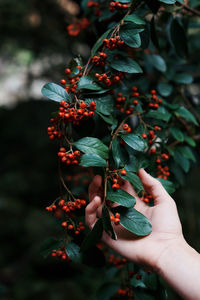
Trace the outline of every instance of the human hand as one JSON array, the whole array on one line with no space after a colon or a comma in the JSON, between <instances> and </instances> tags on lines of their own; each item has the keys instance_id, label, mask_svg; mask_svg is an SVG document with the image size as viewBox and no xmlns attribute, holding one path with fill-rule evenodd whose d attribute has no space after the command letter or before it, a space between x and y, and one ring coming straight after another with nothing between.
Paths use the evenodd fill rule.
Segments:
<instances>
[{"instance_id":1,"label":"human hand","mask_svg":"<svg viewBox=\"0 0 200 300\"><path fill-rule=\"evenodd\" d=\"M136 263L144 264L155 269L159 266L159 260L163 253L171 247L180 243L184 240L182 233L182 229L175 202L166 191L160 182L147 173L144 169L140 169L139 176L146 192L147 192L153 196L155 206L151 207L145 204L137 195L131 184L127 181L125 181L121 188L136 198L136 204L134 208L140 212L148 218L152 225L152 232L150 235L143 237L137 237L120 225L113 225L117 235L117 240L113 240L109 235L104 232L102 237L102 241L121 255ZM98 218L101 217L102 203L102 178L96 175L89 187L89 196L90 202L86 208L86 224L92 229Z\"/></svg>"}]
</instances>

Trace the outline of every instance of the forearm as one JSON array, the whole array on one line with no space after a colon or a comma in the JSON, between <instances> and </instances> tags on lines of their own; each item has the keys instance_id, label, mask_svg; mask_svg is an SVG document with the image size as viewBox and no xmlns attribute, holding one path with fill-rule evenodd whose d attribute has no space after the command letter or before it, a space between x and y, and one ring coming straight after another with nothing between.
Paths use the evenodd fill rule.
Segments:
<instances>
[{"instance_id":1,"label":"forearm","mask_svg":"<svg viewBox=\"0 0 200 300\"><path fill-rule=\"evenodd\" d=\"M158 264L157 270L160 276L173 288L185 299L192 300L200 300L200 255L182 239L178 245L169 247L160 257Z\"/></svg>"}]
</instances>

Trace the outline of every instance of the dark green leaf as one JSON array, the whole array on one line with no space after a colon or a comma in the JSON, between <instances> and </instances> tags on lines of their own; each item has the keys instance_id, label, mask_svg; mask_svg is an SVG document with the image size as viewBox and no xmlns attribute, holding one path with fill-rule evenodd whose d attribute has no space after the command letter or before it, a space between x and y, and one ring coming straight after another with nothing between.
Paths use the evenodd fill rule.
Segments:
<instances>
[{"instance_id":1,"label":"dark green leaf","mask_svg":"<svg viewBox=\"0 0 200 300\"><path fill-rule=\"evenodd\" d=\"M190 167L190 163L189 160L184 157L179 151L175 151L174 158L175 162L187 173L188 172Z\"/></svg>"},{"instance_id":2,"label":"dark green leaf","mask_svg":"<svg viewBox=\"0 0 200 300\"><path fill-rule=\"evenodd\" d=\"M103 227L106 233L112 237L112 239L116 240L117 238L116 234L113 228L111 223L110 216L109 212L106 206L104 205L102 209L102 217Z\"/></svg>"},{"instance_id":3,"label":"dark green leaf","mask_svg":"<svg viewBox=\"0 0 200 300\"><path fill-rule=\"evenodd\" d=\"M120 287L120 284L111 282L107 282L104 284L98 289L97 294L97 299L100 300L110 300L111 298L117 291Z\"/></svg>"},{"instance_id":4,"label":"dark green leaf","mask_svg":"<svg viewBox=\"0 0 200 300\"><path fill-rule=\"evenodd\" d=\"M81 58L79 57L75 57L77 58L73 58L70 62L68 67L70 68L71 72L70 77L74 76L79 74L80 70L76 67L79 66L81 66Z\"/></svg>"},{"instance_id":5,"label":"dark green leaf","mask_svg":"<svg viewBox=\"0 0 200 300\"><path fill-rule=\"evenodd\" d=\"M81 246L80 251L83 252L87 250L92 246L94 245L101 239L103 231L103 226L102 219L98 219L98 220L95 224L93 228L90 232L86 237L83 242Z\"/></svg>"},{"instance_id":6,"label":"dark green leaf","mask_svg":"<svg viewBox=\"0 0 200 300\"><path fill-rule=\"evenodd\" d=\"M110 62L110 66L114 69L122 72L133 73L131 74L138 73L143 73L143 72L139 65L135 61L130 58L126 57L120 57L122 58L114 59Z\"/></svg>"},{"instance_id":7,"label":"dark green leaf","mask_svg":"<svg viewBox=\"0 0 200 300\"><path fill-rule=\"evenodd\" d=\"M134 14L129 14L131 15L127 15L124 19L124 21L127 21L135 23L133 24L141 25L145 25L145 21L141 19L138 15Z\"/></svg>"},{"instance_id":8,"label":"dark green leaf","mask_svg":"<svg viewBox=\"0 0 200 300\"><path fill-rule=\"evenodd\" d=\"M81 151L87 154L96 154L105 159L109 158L108 157L108 147L99 140L99 139L91 137L86 137L79 140L74 143L75 147Z\"/></svg>"},{"instance_id":9,"label":"dark green leaf","mask_svg":"<svg viewBox=\"0 0 200 300\"><path fill-rule=\"evenodd\" d=\"M44 85L41 91L43 95L52 100L59 102L63 100L68 101L70 98L69 94L68 94L64 88L57 84L53 83L49 83Z\"/></svg>"},{"instance_id":10,"label":"dark green leaf","mask_svg":"<svg viewBox=\"0 0 200 300\"><path fill-rule=\"evenodd\" d=\"M146 288L146 286L143 281L142 279L136 279L135 275L133 278L132 277L130 282L132 287L133 286L135 288L139 287L142 288Z\"/></svg>"},{"instance_id":11,"label":"dark green leaf","mask_svg":"<svg viewBox=\"0 0 200 300\"><path fill-rule=\"evenodd\" d=\"M131 195L125 191L120 189L121 190L117 190L114 192L108 192L106 198L111 201L115 203L117 203L125 207L133 207L136 203L136 199Z\"/></svg>"},{"instance_id":12,"label":"dark green leaf","mask_svg":"<svg viewBox=\"0 0 200 300\"><path fill-rule=\"evenodd\" d=\"M105 161L103 158L96 154L85 154L81 156L80 165L86 167L91 167L89 166L98 167L107 167L106 159Z\"/></svg>"},{"instance_id":13,"label":"dark green leaf","mask_svg":"<svg viewBox=\"0 0 200 300\"><path fill-rule=\"evenodd\" d=\"M97 111L97 114L107 123L111 125L112 125L116 126L118 123L117 118L116 120L112 114L110 115L105 115Z\"/></svg>"},{"instance_id":14,"label":"dark green leaf","mask_svg":"<svg viewBox=\"0 0 200 300\"><path fill-rule=\"evenodd\" d=\"M112 210L114 213L119 212L120 214L120 224L128 230L133 233L139 236L145 236L151 233L152 229L152 227L150 223L146 217L139 212L133 208L127 208L119 206L120 207L113 208Z\"/></svg>"},{"instance_id":15,"label":"dark green leaf","mask_svg":"<svg viewBox=\"0 0 200 300\"><path fill-rule=\"evenodd\" d=\"M179 20L176 17L171 23L170 31L170 35L172 43L175 49L177 54L181 57L185 58L187 56L188 52L187 41L185 32L183 27Z\"/></svg>"},{"instance_id":16,"label":"dark green leaf","mask_svg":"<svg viewBox=\"0 0 200 300\"><path fill-rule=\"evenodd\" d=\"M187 121L192 123L196 125L198 125L198 122L197 122L195 117L194 116L189 110L182 106L180 106L179 109L176 110L175 113L177 116L181 116L183 118Z\"/></svg>"},{"instance_id":17,"label":"dark green leaf","mask_svg":"<svg viewBox=\"0 0 200 300\"><path fill-rule=\"evenodd\" d=\"M58 250L63 244L63 240L58 240L54 238L51 237L47 239L41 244L40 250L40 254L45 258L52 253L53 250Z\"/></svg>"},{"instance_id":18,"label":"dark green leaf","mask_svg":"<svg viewBox=\"0 0 200 300\"><path fill-rule=\"evenodd\" d=\"M101 45L102 47L102 41L108 36L112 29L111 27L110 29L105 32L97 41L94 45L91 51L91 56L95 56L94 55L96 52L100 47Z\"/></svg>"},{"instance_id":19,"label":"dark green leaf","mask_svg":"<svg viewBox=\"0 0 200 300\"><path fill-rule=\"evenodd\" d=\"M122 26L120 30L120 36L123 41L129 46L133 48L139 48L141 45L141 41L140 36L137 29L136 30L131 28L132 27L128 24L126 24Z\"/></svg>"},{"instance_id":20,"label":"dark green leaf","mask_svg":"<svg viewBox=\"0 0 200 300\"><path fill-rule=\"evenodd\" d=\"M108 115L112 114L112 113L114 109L114 104L113 99L111 95L107 95L103 96L89 98L86 98L85 101L86 104L90 104L91 101L95 101L96 103L96 112L99 112L104 115Z\"/></svg>"},{"instance_id":21,"label":"dark green leaf","mask_svg":"<svg viewBox=\"0 0 200 300\"><path fill-rule=\"evenodd\" d=\"M190 147L186 146L180 146L178 149L179 152L186 158L190 159L194 162L196 162L196 158L194 154L193 153L192 149Z\"/></svg>"},{"instance_id":22,"label":"dark green leaf","mask_svg":"<svg viewBox=\"0 0 200 300\"><path fill-rule=\"evenodd\" d=\"M146 147L146 144L143 139L139 136L135 134L131 133L129 134L123 134L121 137L125 142L127 144L133 149L137 151L144 151Z\"/></svg>"},{"instance_id":23,"label":"dark green leaf","mask_svg":"<svg viewBox=\"0 0 200 300\"><path fill-rule=\"evenodd\" d=\"M179 129L175 127L171 127L170 130L171 133L176 140L183 142L184 140L184 136L183 132Z\"/></svg>"},{"instance_id":24,"label":"dark green leaf","mask_svg":"<svg viewBox=\"0 0 200 300\"><path fill-rule=\"evenodd\" d=\"M160 55L152 54L148 54L146 55L145 56L145 57L148 63L155 67L158 70L162 72L166 72L167 68L166 64L164 60Z\"/></svg>"},{"instance_id":25,"label":"dark green leaf","mask_svg":"<svg viewBox=\"0 0 200 300\"><path fill-rule=\"evenodd\" d=\"M173 78L173 81L177 82L175 83L187 84L191 84L193 82L193 78L190 74L184 73L179 73L174 75L176 76Z\"/></svg>"},{"instance_id":26,"label":"dark green leaf","mask_svg":"<svg viewBox=\"0 0 200 300\"><path fill-rule=\"evenodd\" d=\"M186 135L185 136L184 138L185 140L190 146L195 147L196 146L196 142L190 137Z\"/></svg>"},{"instance_id":27,"label":"dark green leaf","mask_svg":"<svg viewBox=\"0 0 200 300\"><path fill-rule=\"evenodd\" d=\"M96 91L100 91L103 90L104 92L104 89L99 85L95 82L94 81L94 77L90 75L86 76L81 77L78 83L78 90L85 89Z\"/></svg>"},{"instance_id":28,"label":"dark green leaf","mask_svg":"<svg viewBox=\"0 0 200 300\"><path fill-rule=\"evenodd\" d=\"M124 180L128 180L133 186L137 191L139 191L143 190L143 186L141 181L139 177L135 174L131 172L127 171L127 172L126 176L121 176Z\"/></svg>"},{"instance_id":29,"label":"dark green leaf","mask_svg":"<svg viewBox=\"0 0 200 300\"><path fill-rule=\"evenodd\" d=\"M166 122L170 122L168 121L170 120L172 115L171 114L167 109L163 107L159 107L156 111L150 110L146 115L146 117L155 119L160 120L162 120Z\"/></svg>"},{"instance_id":30,"label":"dark green leaf","mask_svg":"<svg viewBox=\"0 0 200 300\"><path fill-rule=\"evenodd\" d=\"M71 242L67 244L65 248L67 254L70 258L73 261L77 263L81 263L82 259L82 254L80 252L80 247L76 244L72 242Z\"/></svg>"},{"instance_id":31,"label":"dark green leaf","mask_svg":"<svg viewBox=\"0 0 200 300\"><path fill-rule=\"evenodd\" d=\"M167 83L164 83L160 82L157 87L159 94L165 97L168 97L170 94L171 96L171 94L173 90L173 86Z\"/></svg>"},{"instance_id":32,"label":"dark green leaf","mask_svg":"<svg viewBox=\"0 0 200 300\"><path fill-rule=\"evenodd\" d=\"M170 181L160 178L157 178L158 182L159 180L163 186L169 194L171 194L175 192L175 188L174 184Z\"/></svg>"},{"instance_id":33,"label":"dark green leaf","mask_svg":"<svg viewBox=\"0 0 200 300\"><path fill-rule=\"evenodd\" d=\"M126 163L128 159L128 155L127 155L126 151L120 143L120 139L119 138L115 138L112 143L112 156L116 166L116 168L123 167Z\"/></svg>"}]
</instances>

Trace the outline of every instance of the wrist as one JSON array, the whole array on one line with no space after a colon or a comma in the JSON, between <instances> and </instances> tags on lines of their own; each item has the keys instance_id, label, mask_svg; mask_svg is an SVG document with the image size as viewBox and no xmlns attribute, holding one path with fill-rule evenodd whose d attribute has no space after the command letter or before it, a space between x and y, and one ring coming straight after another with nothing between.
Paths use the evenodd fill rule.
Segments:
<instances>
[{"instance_id":1,"label":"wrist","mask_svg":"<svg viewBox=\"0 0 200 300\"><path fill-rule=\"evenodd\" d=\"M163 277L165 273L168 266L169 261L172 257L174 259L179 257L181 253L187 252L189 251L191 247L188 245L183 236L179 238L171 241L170 242L168 241L166 245L163 245L163 248L160 255L156 261L154 269L156 273L162 277Z\"/></svg>"}]
</instances>

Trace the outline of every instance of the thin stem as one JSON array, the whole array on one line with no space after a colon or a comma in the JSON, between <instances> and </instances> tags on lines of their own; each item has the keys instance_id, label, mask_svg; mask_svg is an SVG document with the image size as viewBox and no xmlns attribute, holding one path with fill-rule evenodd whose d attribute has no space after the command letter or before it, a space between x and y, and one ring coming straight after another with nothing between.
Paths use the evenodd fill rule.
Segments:
<instances>
[{"instance_id":1,"label":"thin stem","mask_svg":"<svg viewBox=\"0 0 200 300\"><path fill-rule=\"evenodd\" d=\"M75 200L76 200L76 199L72 193L66 185L62 176L61 177L61 173L59 177L61 182L63 186L71 197Z\"/></svg>"},{"instance_id":2,"label":"thin stem","mask_svg":"<svg viewBox=\"0 0 200 300\"><path fill-rule=\"evenodd\" d=\"M176 2L186 10L190 12L195 15L200 16L200 11L197 10L188 6L188 5L179 1Z\"/></svg>"}]
</instances>

